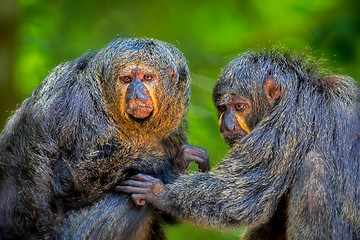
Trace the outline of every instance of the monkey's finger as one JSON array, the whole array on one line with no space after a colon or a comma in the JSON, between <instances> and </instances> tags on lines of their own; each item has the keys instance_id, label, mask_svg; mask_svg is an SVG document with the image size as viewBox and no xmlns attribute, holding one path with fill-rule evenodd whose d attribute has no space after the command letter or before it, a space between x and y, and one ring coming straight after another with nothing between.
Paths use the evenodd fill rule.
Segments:
<instances>
[{"instance_id":1,"label":"monkey's finger","mask_svg":"<svg viewBox=\"0 0 360 240\"><path fill-rule=\"evenodd\" d=\"M148 193L149 191L149 189L145 188L129 186L116 186L114 190L117 192L121 192L130 193L138 194L142 193L140 194Z\"/></svg>"},{"instance_id":2,"label":"monkey's finger","mask_svg":"<svg viewBox=\"0 0 360 240\"><path fill-rule=\"evenodd\" d=\"M180 148L180 150L183 150L192 146L193 145L187 144L183 144Z\"/></svg>"},{"instance_id":3,"label":"monkey's finger","mask_svg":"<svg viewBox=\"0 0 360 240\"><path fill-rule=\"evenodd\" d=\"M190 153L202 155L203 154L207 155L205 149L201 147L190 145L184 145L181 147L181 151L185 153L186 154Z\"/></svg>"},{"instance_id":4,"label":"monkey's finger","mask_svg":"<svg viewBox=\"0 0 360 240\"><path fill-rule=\"evenodd\" d=\"M199 168L200 171L203 172L207 172L211 169L210 168L209 158L200 158L198 162L195 162L198 164Z\"/></svg>"},{"instance_id":5,"label":"monkey's finger","mask_svg":"<svg viewBox=\"0 0 360 240\"><path fill-rule=\"evenodd\" d=\"M139 173L139 174L133 176L129 179L135 180L142 181L147 181L154 182L159 181L158 179L146 174Z\"/></svg>"},{"instance_id":6,"label":"monkey's finger","mask_svg":"<svg viewBox=\"0 0 360 240\"><path fill-rule=\"evenodd\" d=\"M201 158L206 159L208 160L209 158L208 154L207 154L205 149L199 147L195 147L193 148L184 150L184 153L182 153L186 156L193 155L193 156L197 156Z\"/></svg>"},{"instance_id":7,"label":"monkey's finger","mask_svg":"<svg viewBox=\"0 0 360 240\"><path fill-rule=\"evenodd\" d=\"M210 170L210 166L209 162L205 163L204 161L202 164L199 164L199 170L202 172L209 172Z\"/></svg>"},{"instance_id":8,"label":"monkey's finger","mask_svg":"<svg viewBox=\"0 0 360 240\"><path fill-rule=\"evenodd\" d=\"M199 156L204 159L209 159L209 157L206 151L206 150L202 151L197 151L193 153L198 156Z\"/></svg>"},{"instance_id":9,"label":"monkey's finger","mask_svg":"<svg viewBox=\"0 0 360 240\"><path fill-rule=\"evenodd\" d=\"M192 156L195 157L194 160L198 165L203 164L208 164L209 166L209 157L206 153L202 153L196 152L195 154L194 152Z\"/></svg>"},{"instance_id":10,"label":"monkey's finger","mask_svg":"<svg viewBox=\"0 0 360 240\"><path fill-rule=\"evenodd\" d=\"M200 157L196 156L193 156L189 157L184 160L189 166L190 162L194 161L198 166L200 171L202 172L206 172L210 170L210 165L208 159L204 159Z\"/></svg>"},{"instance_id":11,"label":"monkey's finger","mask_svg":"<svg viewBox=\"0 0 360 240\"><path fill-rule=\"evenodd\" d=\"M195 152L199 152L204 153L206 154L206 150L204 148L196 146L190 145L186 145L186 148L183 149L186 150L184 149L190 150Z\"/></svg>"},{"instance_id":12,"label":"monkey's finger","mask_svg":"<svg viewBox=\"0 0 360 240\"><path fill-rule=\"evenodd\" d=\"M189 155L191 156L185 156L184 160L183 161L186 166L187 166L192 162L194 162L198 164L199 163L204 160L201 157L193 155Z\"/></svg>"},{"instance_id":13,"label":"monkey's finger","mask_svg":"<svg viewBox=\"0 0 360 240\"><path fill-rule=\"evenodd\" d=\"M119 184L121 185L128 186L141 187L146 188L150 188L152 184L152 182L146 181L130 180L125 180L127 181L123 181Z\"/></svg>"},{"instance_id":14,"label":"monkey's finger","mask_svg":"<svg viewBox=\"0 0 360 240\"><path fill-rule=\"evenodd\" d=\"M146 204L146 200L144 199L142 194L132 194L131 197L135 203L137 205L138 205L142 206Z\"/></svg>"}]
</instances>

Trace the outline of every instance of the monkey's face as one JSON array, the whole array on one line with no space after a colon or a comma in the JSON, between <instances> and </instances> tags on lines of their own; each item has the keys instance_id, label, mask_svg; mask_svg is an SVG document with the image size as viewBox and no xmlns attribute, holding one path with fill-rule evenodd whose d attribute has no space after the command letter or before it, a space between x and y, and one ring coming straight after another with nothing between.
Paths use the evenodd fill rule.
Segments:
<instances>
[{"instance_id":1,"label":"monkey's face","mask_svg":"<svg viewBox=\"0 0 360 240\"><path fill-rule=\"evenodd\" d=\"M252 112L252 105L250 100L245 97L238 94L225 94L220 97L215 103L218 113L218 117L219 121L220 131L225 140L232 146L235 142L241 139L250 132L247 121Z\"/></svg>"},{"instance_id":2,"label":"monkey's face","mask_svg":"<svg viewBox=\"0 0 360 240\"><path fill-rule=\"evenodd\" d=\"M160 95L164 94L164 77L162 72L149 64L145 63L138 63L135 61L116 67L114 79L114 88L112 93L115 97L111 99L113 106L109 108L112 109L115 120L122 125L126 122L125 126L130 127L130 125L143 125L149 122L159 110L161 103L159 104Z\"/></svg>"},{"instance_id":3,"label":"monkey's face","mask_svg":"<svg viewBox=\"0 0 360 240\"><path fill-rule=\"evenodd\" d=\"M171 45L157 40L151 39L131 38L129 39L118 39L110 43L97 53L92 60L92 64L89 67L100 84L100 89L105 101L109 115L112 121L116 126L122 139L129 139L139 144L144 144L153 141L160 141L180 129L181 125L185 118L190 96L190 73L185 59L179 51Z\"/></svg>"},{"instance_id":4,"label":"monkey's face","mask_svg":"<svg viewBox=\"0 0 360 240\"><path fill-rule=\"evenodd\" d=\"M111 81L105 82L104 92L111 113L120 131L130 138L136 140L165 135L169 131L173 130L181 120L186 108L177 103L182 101L182 97L177 97L176 89L173 85L174 79L179 76L171 67L159 68L153 64L138 58L134 58L134 60L127 62L120 62L114 65L113 70L114 74L111 79Z\"/></svg>"},{"instance_id":5,"label":"monkey's face","mask_svg":"<svg viewBox=\"0 0 360 240\"><path fill-rule=\"evenodd\" d=\"M130 118L134 118L136 120L141 120L145 119L151 115L154 110L156 103L153 98L154 90L158 84L159 79L158 75L154 69L145 65L139 65L131 64L120 70L117 76L118 87L120 88L119 91L124 91L124 102L123 107L125 112Z\"/></svg>"}]
</instances>

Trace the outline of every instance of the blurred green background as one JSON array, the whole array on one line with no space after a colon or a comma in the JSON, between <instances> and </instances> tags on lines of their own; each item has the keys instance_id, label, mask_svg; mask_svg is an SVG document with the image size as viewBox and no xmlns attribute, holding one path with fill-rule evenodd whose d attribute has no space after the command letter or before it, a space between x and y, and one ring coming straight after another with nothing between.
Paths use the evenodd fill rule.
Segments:
<instances>
[{"instance_id":1,"label":"blurred green background","mask_svg":"<svg viewBox=\"0 0 360 240\"><path fill-rule=\"evenodd\" d=\"M192 73L192 98L188 116L189 124L189 143L206 148L211 158L212 166L223 158L228 150L220 136L218 129L215 109L212 105L211 89L223 66L240 53L250 49L255 50L275 44L280 44L300 50L310 46L316 57L328 59L328 65L339 73L349 75L360 80L360 0L304 0L300 1L284 0L208 0L204 1L188 0L177 1L155 0L111 0L107 1L83 0L76 1L70 0L0 0L0 64L1 68L0 81L0 130L17 105L21 103L55 66L64 61L76 58L86 51L92 49L99 49L114 38L121 37L152 37L172 43L182 51L186 57ZM238 239L243 229L237 229L226 232L199 229L187 223L174 226L165 226L169 240L186 239Z\"/></svg>"}]
</instances>

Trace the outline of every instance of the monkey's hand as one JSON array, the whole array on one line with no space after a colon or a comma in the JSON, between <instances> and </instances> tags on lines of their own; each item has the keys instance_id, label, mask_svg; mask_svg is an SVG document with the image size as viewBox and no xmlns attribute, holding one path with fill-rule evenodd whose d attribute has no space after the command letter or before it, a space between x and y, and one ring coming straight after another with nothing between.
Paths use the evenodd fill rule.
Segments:
<instances>
[{"instance_id":1,"label":"monkey's hand","mask_svg":"<svg viewBox=\"0 0 360 240\"><path fill-rule=\"evenodd\" d=\"M144 205L148 203L152 204L160 210L164 210L164 204L161 197L165 196L168 191L165 186L160 180L149 175L143 174L138 174L127 180L122 182L120 186L115 186L115 191L119 192L123 192L131 194L131 198L132 198L136 205Z\"/></svg>"},{"instance_id":2,"label":"monkey's hand","mask_svg":"<svg viewBox=\"0 0 360 240\"><path fill-rule=\"evenodd\" d=\"M183 174L184 173L185 173L190 163L193 162L197 163L199 168L199 171L203 172L207 172L210 170L209 157L206 152L206 150L200 147L185 144L181 146L177 159L175 161L175 166L179 167Z\"/></svg>"}]
</instances>

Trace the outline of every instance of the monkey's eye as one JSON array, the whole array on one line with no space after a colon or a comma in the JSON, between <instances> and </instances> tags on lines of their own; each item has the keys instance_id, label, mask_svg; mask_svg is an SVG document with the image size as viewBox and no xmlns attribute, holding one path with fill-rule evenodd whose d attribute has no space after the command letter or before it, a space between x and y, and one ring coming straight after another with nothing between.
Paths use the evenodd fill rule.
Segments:
<instances>
[{"instance_id":1,"label":"monkey's eye","mask_svg":"<svg viewBox=\"0 0 360 240\"><path fill-rule=\"evenodd\" d=\"M150 81L154 78L153 77L152 75L144 75L143 79L144 77L144 80L149 81Z\"/></svg>"},{"instance_id":2,"label":"monkey's eye","mask_svg":"<svg viewBox=\"0 0 360 240\"><path fill-rule=\"evenodd\" d=\"M122 76L124 77L120 77L120 80L124 83L130 83L132 80L133 79L129 76Z\"/></svg>"},{"instance_id":3,"label":"monkey's eye","mask_svg":"<svg viewBox=\"0 0 360 240\"><path fill-rule=\"evenodd\" d=\"M221 105L217 106L218 111L220 112L224 112L226 110L226 106L224 105Z\"/></svg>"},{"instance_id":4,"label":"monkey's eye","mask_svg":"<svg viewBox=\"0 0 360 240\"><path fill-rule=\"evenodd\" d=\"M247 105L243 103L237 103L235 106L236 110L240 111L244 111L246 109Z\"/></svg>"}]
</instances>

